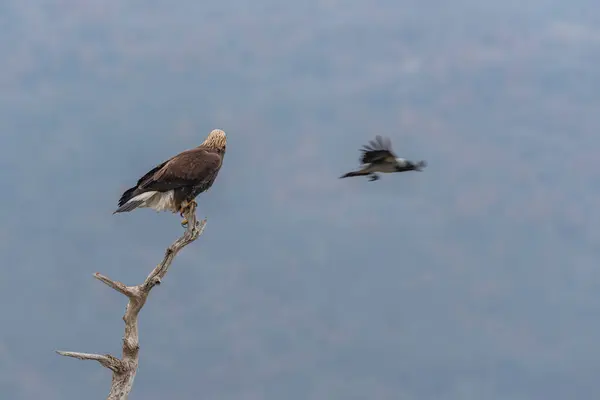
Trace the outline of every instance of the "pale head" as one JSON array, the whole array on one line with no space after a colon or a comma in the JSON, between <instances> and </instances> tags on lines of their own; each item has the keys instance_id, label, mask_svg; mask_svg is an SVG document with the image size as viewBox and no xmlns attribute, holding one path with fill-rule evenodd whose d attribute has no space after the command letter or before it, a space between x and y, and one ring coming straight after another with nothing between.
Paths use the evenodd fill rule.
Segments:
<instances>
[{"instance_id":1,"label":"pale head","mask_svg":"<svg viewBox=\"0 0 600 400\"><path fill-rule=\"evenodd\" d=\"M219 129L213 129L209 134L205 140L202 144L202 146L221 150L225 151L226 145L226 135L224 131Z\"/></svg>"},{"instance_id":2,"label":"pale head","mask_svg":"<svg viewBox=\"0 0 600 400\"><path fill-rule=\"evenodd\" d=\"M408 165L409 163L407 159L398 157L394 159L396 163L399 167L404 167Z\"/></svg>"}]
</instances>

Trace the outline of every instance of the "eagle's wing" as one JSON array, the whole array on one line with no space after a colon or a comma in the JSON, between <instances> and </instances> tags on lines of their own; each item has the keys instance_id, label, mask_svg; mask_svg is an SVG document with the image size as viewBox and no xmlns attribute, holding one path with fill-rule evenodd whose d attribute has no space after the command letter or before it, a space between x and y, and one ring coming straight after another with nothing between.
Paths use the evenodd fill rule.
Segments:
<instances>
[{"instance_id":1,"label":"eagle's wing","mask_svg":"<svg viewBox=\"0 0 600 400\"><path fill-rule=\"evenodd\" d=\"M361 150L362 154L360 160L362 164L383 162L388 161L393 161L396 157L395 153L393 152L390 139L377 135L375 139L370 141L368 145L364 145Z\"/></svg>"},{"instance_id":2,"label":"eagle's wing","mask_svg":"<svg viewBox=\"0 0 600 400\"><path fill-rule=\"evenodd\" d=\"M177 188L183 186L194 186L209 187L214 180L221 166L221 155L200 148L196 148L181 153L159 165L142 177L138 183L138 188L146 190L152 190L165 191Z\"/></svg>"}]
</instances>

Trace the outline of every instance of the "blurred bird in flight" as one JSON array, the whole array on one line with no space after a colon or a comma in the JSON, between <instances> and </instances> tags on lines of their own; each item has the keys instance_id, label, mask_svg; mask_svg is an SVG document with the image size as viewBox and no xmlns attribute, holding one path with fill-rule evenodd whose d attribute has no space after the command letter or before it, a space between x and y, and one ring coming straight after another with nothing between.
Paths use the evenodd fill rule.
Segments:
<instances>
[{"instance_id":1,"label":"blurred bird in flight","mask_svg":"<svg viewBox=\"0 0 600 400\"><path fill-rule=\"evenodd\" d=\"M374 141L372 140L360 150L362 153L360 160L362 165L360 169L356 171L352 171L340 176L340 179L349 177L362 176L369 176L369 181L374 181L380 179L378 173L390 173L410 171L420 171L427 166L427 162L423 160L415 162L402 158L397 157L393 151L390 139L377 135Z\"/></svg>"}]
</instances>

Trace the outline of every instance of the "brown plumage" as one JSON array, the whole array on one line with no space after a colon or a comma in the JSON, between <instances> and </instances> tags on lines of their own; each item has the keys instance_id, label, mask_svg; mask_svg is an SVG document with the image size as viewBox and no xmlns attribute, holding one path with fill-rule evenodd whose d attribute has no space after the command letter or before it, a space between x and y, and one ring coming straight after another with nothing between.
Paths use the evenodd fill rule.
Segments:
<instances>
[{"instance_id":1,"label":"brown plumage","mask_svg":"<svg viewBox=\"0 0 600 400\"><path fill-rule=\"evenodd\" d=\"M213 184L221 168L226 150L226 133L218 128L211 132L203 143L197 147L183 152L161 163L149 171L138 180L137 184L124 192L118 202L118 209L112 213L129 212L137 208L150 208L156 211L169 211L183 213L190 203L201 193L209 189Z\"/></svg>"}]
</instances>

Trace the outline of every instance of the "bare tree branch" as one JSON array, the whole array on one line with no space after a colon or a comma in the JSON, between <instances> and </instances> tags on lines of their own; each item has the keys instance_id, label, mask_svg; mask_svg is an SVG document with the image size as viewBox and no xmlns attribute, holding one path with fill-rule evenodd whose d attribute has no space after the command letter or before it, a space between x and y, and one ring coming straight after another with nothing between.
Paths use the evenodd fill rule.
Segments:
<instances>
[{"instance_id":1,"label":"bare tree branch","mask_svg":"<svg viewBox=\"0 0 600 400\"><path fill-rule=\"evenodd\" d=\"M177 254L186 246L194 241L203 233L206 223L206 219L198 223L196 216L196 202L191 202L184 215L188 222L187 228L183 236L176 240L172 245L168 247L162 262L155 267L142 284L134 286L127 286L120 282L114 280L95 272L94 277L125 296L129 299L123 319L125 323L125 334L123 340L123 351L121 360L109 354L102 355L61 351L56 352L61 355L86 360L95 360L105 367L113 371L111 390L106 400L127 400L132 387L139 363L139 347L138 316L147 299L152 288L161 283Z\"/></svg>"},{"instance_id":2,"label":"bare tree branch","mask_svg":"<svg viewBox=\"0 0 600 400\"><path fill-rule=\"evenodd\" d=\"M124 369L121 360L109 354L101 355L97 354L81 353L72 352L56 351L59 355L76 358L82 360L94 360L99 362L103 366L110 369L114 372L120 372Z\"/></svg>"},{"instance_id":3,"label":"bare tree branch","mask_svg":"<svg viewBox=\"0 0 600 400\"><path fill-rule=\"evenodd\" d=\"M111 279L96 272L94 275L94 277L107 285L115 290L128 297L134 296L134 294L131 290L131 288L120 282L111 280Z\"/></svg>"}]
</instances>

